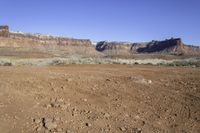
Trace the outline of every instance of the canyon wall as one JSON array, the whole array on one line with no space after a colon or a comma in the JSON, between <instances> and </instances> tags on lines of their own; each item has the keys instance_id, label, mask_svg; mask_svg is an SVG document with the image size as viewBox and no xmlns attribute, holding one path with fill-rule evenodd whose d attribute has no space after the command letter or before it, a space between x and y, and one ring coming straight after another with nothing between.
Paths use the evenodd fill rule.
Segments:
<instances>
[{"instance_id":1,"label":"canyon wall","mask_svg":"<svg viewBox=\"0 0 200 133\"><path fill-rule=\"evenodd\" d=\"M73 53L78 54L86 54L91 53L90 55L121 55L144 54L150 53L163 54L169 54L180 55L184 54L195 55L200 55L200 48L196 46L185 45L180 38L175 38L167 39L163 41L156 41L154 40L150 42L138 43L116 42L112 42L102 41L97 43L95 47L89 39L78 39L62 37L57 37L48 35L40 34L34 34L18 32L11 32L9 31L9 27L5 25L6 26L0 26L0 47L21 48L27 48L31 50L35 49L37 50L41 50L45 51L50 50L65 51L69 53L69 54Z\"/></svg>"},{"instance_id":2,"label":"canyon wall","mask_svg":"<svg viewBox=\"0 0 200 133\"><path fill-rule=\"evenodd\" d=\"M131 54L145 54L149 53L166 54L183 55L181 54L195 55L200 54L200 48L196 46L185 45L180 38L170 38L172 39L167 39L163 41L155 41L140 43L134 43L116 42L108 42L104 41L97 43L96 48L98 51L108 54L116 54L120 55Z\"/></svg>"},{"instance_id":3,"label":"canyon wall","mask_svg":"<svg viewBox=\"0 0 200 133\"><path fill-rule=\"evenodd\" d=\"M9 32L9 27L7 26L0 26L0 46L19 47L50 47L52 48L66 46L80 46L89 47L93 45L89 39L79 39L60 37L56 37L48 35L38 34L33 34L17 32Z\"/></svg>"}]
</instances>

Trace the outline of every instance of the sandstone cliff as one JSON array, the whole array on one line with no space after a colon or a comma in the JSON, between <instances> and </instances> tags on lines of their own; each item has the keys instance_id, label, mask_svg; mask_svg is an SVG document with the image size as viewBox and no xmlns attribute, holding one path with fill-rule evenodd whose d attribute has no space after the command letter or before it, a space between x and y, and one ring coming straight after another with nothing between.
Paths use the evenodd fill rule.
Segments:
<instances>
[{"instance_id":1,"label":"sandstone cliff","mask_svg":"<svg viewBox=\"0 0 200 133\"><path fill-rule=\"evenodd\" d=\"M108 42L104 41L97 43L96 50L106 53L111 53L112 51L112 55L114 53L121 54L123 55L124 53L131 54L141 53L143 54L147 53L151 53L170 54L180 55L184 54L191 55L196 55L200 54L200 48L196 46L185 45L180 38L170 38L172 39L167 39L163 41L154 41L142 43L132 43L114 42Z\"/></svg>"},{"instance_id":2,"label":"sandstone cliff","mask_svg":"<svg viewBox=\"0 0 200 133\"><path fill-rule=\"evenodd\" d=\"M63 46L80 46L89 47L93 45L89 39L79 39L60 37L56 37L48 35L39 34L35 34L16 32L10 32L8 26L0 26L0 46L20 47L46 47L53 48Z\"/></svg>"},{"instance_id":3,"label":"sandstone cliff","mask_svg":"<svg viewBox=\"0 0 200 133\"><path fill-rule=\"evenodd\" d=\"M78 39L62 37L57 37L48 35L40 34L34 34L18 32L10 32L8 26L0 26L0 47L23 48L29 48L30 50L34 49L38 50L56 50L60 52L63 51L68 52L69 54L73 53L77 54L81 54L86 55L84 54L93 53L89 55L95 56L93 55L101 55L102 52L106 55L121 55L144 54L151 53L156 54L166 54L183 55L181 54L188 55L200 55L200 48L195 46L185 45L180 38L173 38L162 41L154 41L142 43L138 43L116 42L109 42L105 41L99 42L95 45L89 39Z\"/></svg>"}]
</instances>

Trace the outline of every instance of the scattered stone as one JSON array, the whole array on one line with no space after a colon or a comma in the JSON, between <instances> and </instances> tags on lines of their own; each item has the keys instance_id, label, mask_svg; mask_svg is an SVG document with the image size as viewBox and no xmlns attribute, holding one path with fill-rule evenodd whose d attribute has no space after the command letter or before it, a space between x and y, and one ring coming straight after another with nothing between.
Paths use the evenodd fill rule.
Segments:
<instances>
[{"instance_id":1,"label":"scattered stone","mask_svg":"<svg viewBox=\"0 0 200 133\"><path fill-rule=\"evenodd\" d=\"M14 119L18 120L19 118L20 117L14 116Z\"/></svg>"},{"instance_id":2,"label":"scattered stone","mask_svg":"<svg viewBox=\"0 0 200 133\"><path fill-rule=\"evenodd\" d=\"M104 113L104 117L107 118L111 117L110 116L110 114L108 113Z\"/></svg>"},{"instance_id":3,"label":"scattered stone","mask_svg":"<svg viewBox=\"0 0 200 133\"><path fill-rule=\"evenodd\" d=\"M142 133L142 130L139 128L133 128L133 133Z\"/></svg>"},{"instance_id":4,"label":"scattered stone","mask_svg":"<svg viewBox=\"0 0 200 133\"><path fill-rule=\"evenodd\" d=\"M50 104L45 105L46 108L51 108L53 106Z\"/></svg>"},{"instance_id":5,"label":"scattered stone","mask_svg":"<svg viewBox=\"0 0 200 133\"><path fill-rule=\"evenodd\" d=\"M91 127L93 125L89 123L86 123L87 128L88 127Z\"/></svg>"},{"instance_id":6,"label":"scattered stone","mask_svg":"<svg viewBox=\"0 0 200 133\"><path fill-rule=\"evenodd\" d=\"M93 112L90 110L86 112L88 113L86 114L89 114Z\"/></svg>"},{"instance_id":7,"label":"scattered stone","mask_svg":"<svg viewBox=\"0 0 200 133\"><path fill-rule=\"evenodd\" d=\"M42 121L42 120L38 118L39 119L33 119L33 121L37 124L41 123Z\"/></svg>"},{"instance_id":8,"label":"scattered stone","mask_svg":"<svg viewBox=\"0 0 200 133\"><path fill-rule=\"evenodd\" d=\"M72 116L77 116L77 113L76 112L72 112Z\"/></svg>"},{"instance_id":9,"label":"scattered stone","mask_svg":"<svg viewBox=\"0 0 200 133\"><path fill-rule=\"evenodd\" d=\"M142 122L143 127L146 123L145 121L142 121Z\"/></svg>"},{"instance_id":10,"label":"scattered stone","mask_svg":"<svg viewBox=\"0 0 200 133\"><path fill-rule=\"evenodd\" d=\"M79 110L76 108L74 108L71 110L77 112Z\"/></svg>"},{"instance_id":11,"label":"scattered stone","mask_svg":"<svg viewBox=\"0 0 200 133\"><path fill-rule=\"evenodd\" d=\"M103 132L109 132L111 130L109 128L105 128L104 130L104 128L100 128L100 131Z\"/></svg>"},{"instance_id":12,"label":"scattered stone","mask_svg":"<svg viewBox=\"0 0 200 133\"><path fill-rule=\"evenodd\" d=\"M62 110L66 110L68 107L68 105L64 104L60 105L60 106Z\"/></svg>"},{"instance_id":13,"label":"scattered stone","mask_svg":"<svg viewBox=\"0 0 200 133\"><path fill-rule=\"evenodd\" d=\"M66 133L76 133L70 130L67 130Z\"/></svg>"},{"instance_id":14,"label":"scattered stone","mask_svg":"<svg viewBox=\"0 0 200 133\"><path fill-rule=\"evenodd\" d=\"M103 130L106 132L109 132L110 130L111 129L107 128Z\"/></svg>"},{"instance_id":15,"label":"scattered stone","mask_svg":"<svg viewBox=\"0 0 200 133\"><path fill-rule=\"evenodd\" d=\"M86 98L81 100L85 101L83 102L87 102L87 99Z\"/></svg>"},{"instance_id":16,"label":"scattered stone","mask_svg":"<svg viewBox=\"0 0 200 133\"><path fill-rule=\"evenodd\" d=\"M38 132L40 132L42 129L42 127L37 127L36 130Z\"/></svg>"},{"instance_id":17,"label":"scattered stone","mask_svg":"<svg viewBox=\"0 0 200 133\"><path fill-rule=\"evenodd\" d=\"M108 124L107 127L111 128L111 125Z\"/></svg>"},{"instance_id":18,"label":"scattered stone","mask_svg":"<svg viewBox=\"0 0 200 133\"><path fill-rule=\"evenodd\" d=\"M126 131L126 128L124 127L120 127L121 132L122 131Z\"/></svg>"},{"instance_id":19,"label":"scattered stone","mask_svg":"<svg viewBox=\"0 0 200 133\"><path fill-rule=\"evenodd\" d=\"M57 128L57 123L55 122L47 122L46 121L45 126L48 130L51 130Z\"/></svg>"},{"instance_id":20,"label":"scattered stone","mask_svg":"<svg viewBox=\"0 0 200 133\"><path fill-rule=\"evenodd\" d=\"M138 115L136 115L135 118L136 119L138 120L139 118L140 120L140 116Z\"/></svg>"},{"instance_id":21,"label":"scattered stone","mask_svg":"<svg viewBox=\"0 0 200 133\"><path fill-rule=\"evenodd\" d=\"M109 132L111 130L109 128L105 128L104 130L104 128L100 128L100 131L103 132Z\"/></svg>"},{"instance_id":22,"label":"scattered stone","mask_svg":"<svg viewBox=\"0 0 200 133\"><path fill-rule=\"evenodd\" d=\"M61 89L64 89L64 86L61 86Z\"/></svg>"},{"instance_id":23,"label":"scattered stone","mask_svg":"<svg viewBox=\"0 0 200 133\"><path fill-rule=\"evenodd\" d=\"M54 92L57 92L57 89L56 88L52 88L50 89Z\"/></svg>"},{"instance_id":24,"label":"scattered stone","mask_svg":"<svg viewBox=\"0 0 200 133\"><path fill-rule=\"evenodd\" d=\"M153 82L150 80L146 81L150 84Z\"/></svg>"},{"instance_id":25,"label":"scattered stone","mask_svg":"<svg viewBox=\"0 0 200 133\"><path fill-rule=\"evenodd\" d=\"M50 104L45 105L48 107L46 108L51 108L49 107L54 108L62 108L63 110L67 109L68 106L70 106L70 103L66 104L63 99L59 99L55 98L57 99L52 99L50 100Z\"/></svg>"},{"instance_id":26,"label":"scattered stone","mask_svg":"<svg viewBox=\"0 0 200 133\"><path fill-rule=\"evenodd\" d=\"M43 121L44 123L51 122L54 120L50 118L43 118Z\"/></svg>"},{"instance_id":27,"label":"scattered stone","mask_svg":"<svg viewBox=\"0 0 200 133\"><path fill-rule=\"evenodd\" d=\"M73 79L69 78L65 80L68 82L71 82L72 80Z\"/></svg>"},{"instance_id":28,"label":"scattered stone","mask_svg":"<svg viewBox=\"0 0 200 133\"><path fill-rule=\"evenodd\" d=\"M59 117L55 117L55 121L60 121L62 119Z\"/></svg>"},{"instance_id":29,"label":"scattered stone","mask_svg":"<svg viewBox=\"0 0 200 133\"><path fill-rule=\"evenodd\" d=\"M111 80L107 78L106 81L111 81Z\"/></svg>"},{"instance_id":30,"label":"scattered stone","mask_svg":"<svg viewBox=\"0 0 200 133\"><path fill-rule=\"evenodd\" d=\"M52 130L57 128L57 123L52 119L48 118L44 118L44 119L43 123L44 121L44 127L48 129L48 130Z\"/></svg>"}]
</instances>

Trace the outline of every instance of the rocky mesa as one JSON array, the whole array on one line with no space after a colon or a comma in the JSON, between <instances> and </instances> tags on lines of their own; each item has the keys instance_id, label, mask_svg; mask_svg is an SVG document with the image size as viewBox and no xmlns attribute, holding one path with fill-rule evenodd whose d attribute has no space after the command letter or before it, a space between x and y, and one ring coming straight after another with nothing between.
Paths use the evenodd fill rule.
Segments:
<instances>
[{"instance_id":1,"label":"rocky mesa","mask_svg":"<svg viewBox=\"0 0 200 133\"><path fill-rule=\"evenodd\" d=\"M117 42L112 42L102 41L97 43L96 50L107 53L111 52L114 53L122 54L126 53L133 54L142 54L155 53L164 54L185 55L199 55L200 53L200 47L196 46L186 45L182 42L181 38L170 38L172 39L167 39L163 41L156 41L154 40L150 42L139 43L135 43Z\"/></svg>"},{"instance_id":2,"label":"rocky mesa","mask_svg":"<svg viewBox=\"0 0 200 133\"><path fill-rule=\"evenodd\" d=\"M34 47L32 48L39 47L53 47L68 46L81 46L90 47L92 44L90 40L88 39L78 39L62 37L57 37L49 35L39 34L26 33L18 32L10 32L9 30L9 26L5 26L7 25L3 26L0 26L0 46L20 47Z\"/></svg>"},{"instance_id":3,"label":"rocky mesa","mask_svg":"<svg viewBox=\"0 0 200 133\"><path fill-rule=\"evenodd\" d=\"M97 43L95 47L92 43L90 39L79 39L63 37L58 37L50 35L38 34L27 33L19 32L13 32L9 31L9 26L5 25L4 26L0 26L0 47L23 48L45 49L62 50L69 50L69 45L71 49L72 52L75 48L76 49L76 53L80 53L85 54L89 52L94 54L92 55L97 55L102 53L106 55L108 54L113 55L121 55L144 54L161 54L184 55L200 55L200 47L196 46L188 45L184 44L181 38L174 38L168 39L161 41L153 40L149 42L136 43L116 42L112 42L102 41ZM85 49L83 52L79 52L83 49Z\"/></svg>"}]
</instances>

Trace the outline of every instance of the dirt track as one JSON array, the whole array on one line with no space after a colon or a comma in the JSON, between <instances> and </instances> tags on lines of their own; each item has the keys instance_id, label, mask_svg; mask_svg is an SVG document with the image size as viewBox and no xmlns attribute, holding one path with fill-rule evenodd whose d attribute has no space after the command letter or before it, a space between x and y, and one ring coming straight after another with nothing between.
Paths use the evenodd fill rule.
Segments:
<instances>
[{"instance_id":1,"label":"dirt track","mask_svg":"<svg viewBox=\"0 0 200 133\"><path fill-rule=\"evenodd\" d=\"M51 66L49 67L27 66L0 67L0 131L3 133L10 133L55 132L80 133L99 133L103 132L114 133L137 133L141 132L145 133L158 132L176 132L191 133L200 132L200 69L196 68L148 66L136 65L68 65L64 66Z\"/></svg>"}]
</instances>

